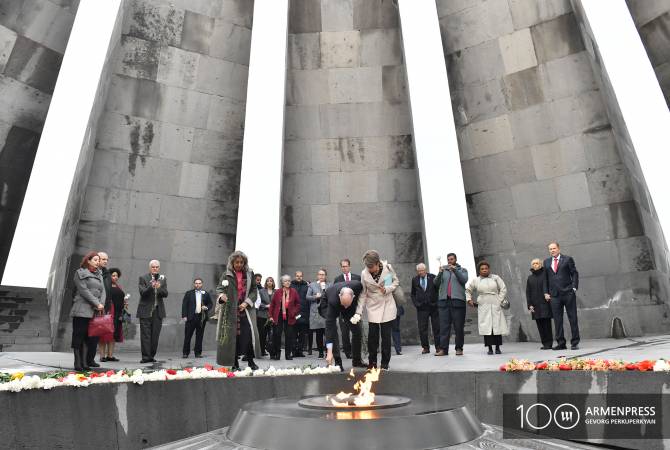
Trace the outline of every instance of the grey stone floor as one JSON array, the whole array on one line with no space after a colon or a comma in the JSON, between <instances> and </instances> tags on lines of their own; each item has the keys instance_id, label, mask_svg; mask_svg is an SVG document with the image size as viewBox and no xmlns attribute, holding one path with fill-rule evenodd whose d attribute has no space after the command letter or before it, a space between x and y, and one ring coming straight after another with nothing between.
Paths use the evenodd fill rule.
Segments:
<instances>
[{"instance_id":1,"label":"grey stone floor","mask_svg":"<svg viewBox=\"0 0 670 450\"><path fill-rule=\"evenodd\" d=\"M391 370L402 371L438 372L443 371L497 371L500 365L511 358L520 358L535 361L564 357L585 357L632 360L670 358L670 335L620 339L595 339L582 341L579 350L565 351L539 350L539 343L505 343L502 347L503 355L487 355L483 344L465 344L463 356L453 356L453 348L447 357L436 357L431 354L422 355L420 346L408 346L403 348L403 354L399 356L393 354L390 365ZM0 352L0 371L11 372L21 371L29 373L38 373L72 368L73 358L71 353L53 352ZM183 359L180 354L161 353L157 354L158 363L141 365L139 352L125 353L122 345L116 355L120 362L107 362L102 364L103 368L116 370L142 368L153 369L201 366L208 363L216 366L215 351L206 351L203 358L193 358ZM296 358L291 361L272 361L266 358L256 360L261 369L272 365L276 367L299 367L307 365L325 365L325 361L313 355L305 358ZM344 360L345 369L350 367L351 360Z\"/></svg>"}]
</instances>

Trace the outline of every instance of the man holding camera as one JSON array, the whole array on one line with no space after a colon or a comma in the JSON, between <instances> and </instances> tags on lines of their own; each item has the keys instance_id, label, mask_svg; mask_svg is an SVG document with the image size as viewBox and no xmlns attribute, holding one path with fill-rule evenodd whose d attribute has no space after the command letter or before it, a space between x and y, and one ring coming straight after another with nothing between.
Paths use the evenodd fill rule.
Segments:
<instances>
[{"instance_id":1,"label":"man holding camera","mask_svg":"<svg viewBox=\"0 0 670 450\"><path fill-rule=\"evenodd\" d=\"M157 352L158 343L163 320L166 316L164 300L168 295L166 277L160 273L160 263L157 259L150 261L150 272L144 275L139 278L139 289L140 297L137 312L137 316L140 321L141 347L142 358L141 363L157 362L154 358Z\"/></svg>"},{"instance_id":2,"label":"man holding camera","mask_svg":"<svg viewBox=\"0 0 670 450\"><path fill-rule=\"evenodd\" d=\"M452 324L455 330L455 348L457 357L463 355L465 317L466 313L465 288L468 278L468 271L457 263L457 257L455 253L448 253L447 258L447 265L439 267L439 272L434 281L436 289L438 289L438 307L440 323L440 350L436 352L434 356L444 356L448 354Z\"/></svg>"}]
</instances>

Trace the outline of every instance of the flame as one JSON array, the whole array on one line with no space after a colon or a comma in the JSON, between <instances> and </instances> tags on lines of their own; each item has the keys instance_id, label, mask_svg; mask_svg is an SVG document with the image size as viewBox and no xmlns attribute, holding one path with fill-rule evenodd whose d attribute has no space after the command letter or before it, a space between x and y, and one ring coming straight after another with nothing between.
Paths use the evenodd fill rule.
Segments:
<instances>
[{"instance_id":1,"label":"flame","mask_svg":"<svg viewBox=\"0 0 670 450\"><path fill-rule=\"evenodd\" d=\"M357 392L357 394L341 392L336 395L335 397L327 396L327 398L333 405L338 407L357 406L369 406L374 403L375 395L372 389L373 384L379 380L380 369L372 368L365 374L363 379L356 382L353 389Z\"/></svg>"}]
</instances>

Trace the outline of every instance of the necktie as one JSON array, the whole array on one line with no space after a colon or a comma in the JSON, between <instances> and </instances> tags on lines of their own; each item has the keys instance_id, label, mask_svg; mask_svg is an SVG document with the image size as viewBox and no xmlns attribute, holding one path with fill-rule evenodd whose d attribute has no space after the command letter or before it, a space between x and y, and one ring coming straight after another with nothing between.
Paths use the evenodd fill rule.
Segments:
<instances>
[{"instance_id":1,"label":"necktie","mask_svg":"<svg viewBox=\"0 0 670 450\"><path fill-rule=\"evenodd\" d=\"M423 290L426 291L427 286L426 283L426 279L427 278L423 277L421 279L421 285Z\"/></svg>"},{"instance_id":2,"label":"necktie","mask_svg":"<svg viewBox=\"0 0 670 450\"><path fill-rule=\"evenodd\" d=\"M555 273L557 272L558 264L558 258L556 257L554 257L552 265L552 268Z\"/></svg>"},{"instance_id":3,"label":"necktie","mask_svg":"<svg viewBox=\"0 0 670 450\"><path fill-rule=\"evenodd\" d=\"M349 276L350 276L348 272L346 275L345 273L345 281L348 281L346 282L350 281Z\"/></svg>"}]
</instances>

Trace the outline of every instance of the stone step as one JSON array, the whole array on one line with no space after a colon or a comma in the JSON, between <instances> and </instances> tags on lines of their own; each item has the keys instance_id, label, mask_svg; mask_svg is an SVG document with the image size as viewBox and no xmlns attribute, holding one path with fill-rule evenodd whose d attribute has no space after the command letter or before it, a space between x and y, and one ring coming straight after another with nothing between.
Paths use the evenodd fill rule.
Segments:
<instances>
[{"instance_id":1,"label":"stone step","mask_svg":"<svg viewBox=\"0 0 670 450\"><path fill-rule=\"evenodd\" d=\"M5 352L48 352L52 351L51 344L0 344L0 351Z\"/></svg>"},{"instance_id":2,"label":"stone step","mask_svg":"<svg viewBox=\"0 0 670 450\"><path fill-rule=\"evenodd\" d=\"M0 335L0 344L51 344L51 337L29 336L15 336L11 334L9 335Z\"/></svg>"},{"instance_id":3,"label":"stone step","mask_svg":"<svg viewBox=\"0 0 670 450\"><path fill-rule=\"evenodd\" d=\"M50 330L48 327L42 328L25 328L21 327L14 330L0 328L0 336L10 335L21 336L45 336L50 337Z\"/></svg>"}]
</instances>

